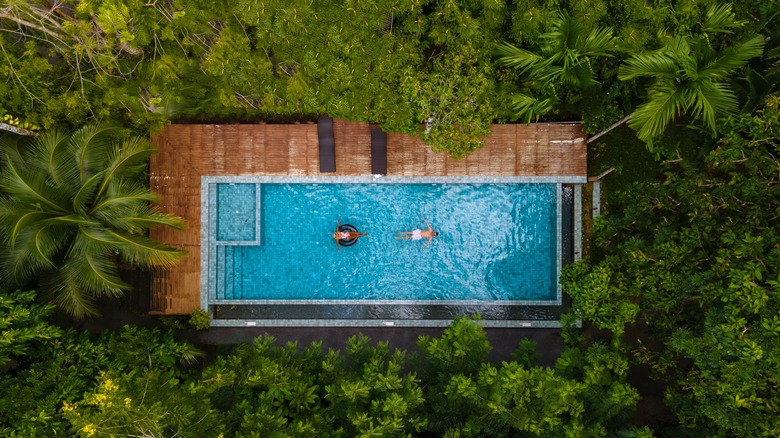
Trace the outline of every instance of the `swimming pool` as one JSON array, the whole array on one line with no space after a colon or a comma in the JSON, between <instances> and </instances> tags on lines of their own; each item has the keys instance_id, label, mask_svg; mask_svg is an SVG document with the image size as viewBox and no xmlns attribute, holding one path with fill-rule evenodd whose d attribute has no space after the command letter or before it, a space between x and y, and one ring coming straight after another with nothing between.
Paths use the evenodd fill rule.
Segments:
<instances>
[{"instance_id":1,"label":"swimming pool","mask_svg":"<svg viewBox=\"0 0 780 438\"><path fill-rule=\"evenodd\" d=\"M557 281L562 259L562 184L553 183L522 183L511 180L424 178L396 182L386 179L341 178L337 183L310 177L271 178L267 177L204 177L202 183L202 304L209 307L215 320L280 320L451 319L454 314L479 312L486 318L505 319L520 310L536 312L561 305L561 292ZM339 220L369 234L350 247L339 247L331 236ZM427 247L421 248L426 241L397 240L395 232L426 228L423 215L439 233Z\"/></svg>"}]
</instances>

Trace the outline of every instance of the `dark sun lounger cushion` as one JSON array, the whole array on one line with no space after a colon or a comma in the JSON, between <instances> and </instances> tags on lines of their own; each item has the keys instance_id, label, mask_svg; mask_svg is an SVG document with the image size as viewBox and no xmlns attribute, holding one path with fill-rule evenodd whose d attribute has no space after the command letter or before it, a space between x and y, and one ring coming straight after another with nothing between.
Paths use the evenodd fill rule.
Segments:
<instances>
[{"instance_id":1,"label":"dark sun lounger cushion","mask_svg":"<svg viewBox=\"0 0 780 438\"><path fill-rule=\"evenodd\" d=\"M319 118L317 125L319 141L319 150L320 172L336 172L335 155L335 144L333 126L333 119L326 115L324 115Z\"/></svg>"},{"instance_id":2,"label":"dark sun lounger cushion","mask_svg":"<svg viewBox=\"0 0 780 438\"><path fill-rule=\"evenodd\" d=\"M380 126L372 125L370 129L371 131L371 150L372 174L377 175L387 175L387 134L381 130Z\"/></svg>"}]
</instances>

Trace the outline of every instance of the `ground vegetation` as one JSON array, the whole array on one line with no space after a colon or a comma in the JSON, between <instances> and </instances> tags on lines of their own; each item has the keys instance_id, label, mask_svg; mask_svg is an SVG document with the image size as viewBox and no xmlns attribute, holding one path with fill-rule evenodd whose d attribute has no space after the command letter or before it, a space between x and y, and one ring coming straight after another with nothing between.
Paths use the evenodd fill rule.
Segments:
<instances>
[{"instance_id":1,"label":"ground vegetation","mask_svg":"<svg viewBox=\"0 0 780 438\"><path fill-rule=\"evenodd\" d=\"M645 181L624 192L605 218L597 221L593 258L564 269L564 286L574 299L573 310L579 317L610 333L614 340L640 363L652 366L654 377L670 385L665 400L678 416L682 428L676 432L709 436L771 436L779 433L780 390L775 378L780 367L780 342L778 325L780 246L777 223L780 212L780 164L777 159L780 145L780 99L771 97L766 106L754 114L743 114L724 119L718 144L701 162L682 160L666 163L663 179ZM628 328L645 327L646 337L627 336Z\"/></svg>"},{"instance_id":2,"label":"ground vegetation","mask_svg":"<svg viewBox=\"0 0 780 438\"><path fill-rule=\"evenodd\" d=\"M566 435L595 436L618 432L622 436L650 436L649 430L636 428L627 423L638 397L636 391L625 383L628 361L603 346L568 351L552 369L533 364L535 347L527 344L519 351L517 361L489 365L485 358L491 347L477 320L459 319L438 338L420 337L419 352L412 354L390 348L387 343L372 343L364 335L348 339L343 350L324 350L319 342L303 347L293 343L280 346L268 335L220 355L209 364L199 363L200 353L189 344L175 340L171 332L126 327L118 333L107 332L97 338L75 331L63 331L48 324L46 318L52 306L33 305L34 314L13 320L15 304L28 304L34 292L16 293L8 295L0 310L0 321L16 334L35 326L43 329L36 337L18 336L1 346L0 354L13 362L0 370L0 431L6 436L186 436L190 437L239 436L510 436L519 434L534 436Z\"/></svg>"},{"instance_id":3,"label":"ground vegetation","mask_svg":"<svg viewBox=\"0 0 780 438\"><path fill-rule=\"evenodd\" d=\"M7 131L2 166L2 278L8 291L0 292L0 433L7 436L112 435L248 436L316 434L450 436L648 436L650 431L630 425L638 393L625 382L630 364L648 366L659 383L668 386L666 405L679 420L652 431L665 436L779 436L778 333L780 178L778 159L778 3L750 0L727 6L714 1L672 0L517 0L241 1L222 3L201 0L139 1L94 0L57 2L13 0L0 4L0 130ZM492 122L581 120L588 134L620 126L590 146L597 173L609 166L618 168L607 182L608 214L596 222L589 258L565 269L563 283L574 302L565 322L581 321L587 329L601 330L595 340L564 329L568 347L552 369L536 366L533 345L521 344L513 362L488 364L488 345L477 322L458 320L439 338L420 338L418 352L400 352L362 337L350 339L342 351L324 351L319 344L279 346L266 336L202 364L198 350L166 333L131 327L97 337L52 326L46 318L56 304L76 315L91 313L91 301L124 292L116 264L145 259L130 243L142 241L164 252L163 267L179 255L144 238L147 224L179 224L148 206L154 199L142 183L149 146L138 138L101 145L105 128L84 123L107 120L143 136L171 121L239 122L313 120L321 113L379 124L387 131L419 134L435 150L460 158L477 149ZM206 329L203 314L192 314L190 325ZM30 287L38 278L40 294L9 291ZM619 123L630 118L635 133Z\"/></svg>"}]
</instances>

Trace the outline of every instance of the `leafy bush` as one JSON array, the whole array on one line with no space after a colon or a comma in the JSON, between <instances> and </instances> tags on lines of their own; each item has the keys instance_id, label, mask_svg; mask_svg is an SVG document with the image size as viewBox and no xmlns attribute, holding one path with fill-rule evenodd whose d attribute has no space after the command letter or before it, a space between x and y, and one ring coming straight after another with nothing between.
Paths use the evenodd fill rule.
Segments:
<instances>
[{"instance_id":1,"label":"leafy bush","mask_svg":"<svg viewBox=\"0 0 780 438\"><path fill-rule=\"evenodd\" d=\"M206 330L210 328L210 314L206 311L199 308L195 308L192 312L189 319L189 325L196 330Z\"/></svg>"}]
</instances>

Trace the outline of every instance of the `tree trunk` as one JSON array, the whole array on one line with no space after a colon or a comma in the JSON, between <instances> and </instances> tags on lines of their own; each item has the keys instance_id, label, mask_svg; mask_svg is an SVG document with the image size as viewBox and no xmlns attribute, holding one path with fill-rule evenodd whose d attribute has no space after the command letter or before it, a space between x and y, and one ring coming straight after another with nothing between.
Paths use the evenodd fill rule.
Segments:
<instances>
[{"instance_id":1,"label":"tree trunk","mask_svg":"<svg viewBox=\"0 0 780 438\"><path fill-rule=\"evenodd\" d=\"M593 136L587 140L587 143L590 143L594 141L612 130L629 120L631 116L629 113L629 115L625 117L619 121L608 127L608 128L601 132Z\"/></svg>"},{"instance_id":2,"label":"tree trunk","mask_svg":"<svg viewBox=\"0 0 780 438\"><path fill-rule=\"evenodd\" d=\"M12 125L4 123L0 123L0 130L3 130L15 133L16 134L28 136L38 136L38 133L27 129L22 128Z\"/></svg>"}]
</instances>

